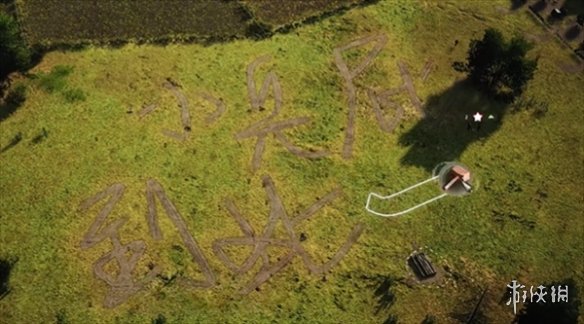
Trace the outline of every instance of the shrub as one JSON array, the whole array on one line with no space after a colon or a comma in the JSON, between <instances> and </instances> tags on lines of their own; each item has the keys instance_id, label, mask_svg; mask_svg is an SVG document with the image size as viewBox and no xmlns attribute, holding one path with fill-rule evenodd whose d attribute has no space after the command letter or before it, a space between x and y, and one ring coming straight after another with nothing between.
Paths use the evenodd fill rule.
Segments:
<instances>
[{"instance_id":1,"label":"shrub","mask_svg":"<svg viewBox=\"0 0 584 324\"><path fill-rule=\"evenodd\" d=\"M69 102L83 101L87 98L85 94L82 90L77 88L72 88L74 89L68 89L63 92L65 99Z\"/></svg>"},{"instance_id":2,"label":"shrub","mask_svg":"<svg viewBox=\"0 0 584 324\"><path fill-rule=\"evenodd\" d=\"M47 73L43 73L39 74L39 86L46 91L51 93L57 91L63 90L66 86L66 82L65 78L72 72L72 67L59 65L53 68L51 72Z\"/></svg>"}]
</instances>

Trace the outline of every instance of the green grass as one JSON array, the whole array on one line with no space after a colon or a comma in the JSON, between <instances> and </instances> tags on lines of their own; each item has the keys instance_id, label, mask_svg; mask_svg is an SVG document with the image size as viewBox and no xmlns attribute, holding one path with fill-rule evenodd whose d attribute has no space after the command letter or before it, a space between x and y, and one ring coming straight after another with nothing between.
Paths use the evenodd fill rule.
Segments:
<instances>
[{"instance_id":1,"label":"green grass","mask_svg":"<svg viewBox=\"0 0 584 324\"><path fill-rule=\"evenodd\" d=\"M469 42L491 26L502 29L507 35L545 32L523 12L501 16L495 6L509 7L503 1L439 2L382 1L263 41L242 40L220 45L125 46L118 49L92 47L76 52L50 52L32 72L40 77L18 81L29 88L26 102L0 125L0 146L5 147L18 132L23 140L0 155L0 259L17 260L9 276L11 291L0 303L0 323L54 322L59 318L75 323L96 322L146 323L163 315L168 323L219 322L382 322L392 314L402 323L419 323L430 313L440 322L453 322L450 313L461 308L471 310L473 305L463 303L478 297L480 287L490 287L484 311L493 322L512 320L512 309L498 303L512 278L530 285L573 278L582 290L583 225L582 217L583 136L581 106L584 99L582 76L562 73L555 63L569 59L569 53L554 41L536 44L532 54L540 56L538 69L524 96L549 104L549 112L538 120L527 109L513 113L455 79L465 77L451 69L452 62L464 60ZM198 270L185 251L179 252L173 245L183 246L178 234L159 206L164 241L156 242L149 235L146 220L145 184L150 177L158 180L185 219L221 283L213 290L190 290L158 280L114 310L101 307L107 286L92 275L92 264L111 248L107 241L85 251L78 245L97 213L78 213L80 202L116 182L126 184L126 193L111 215L111 219L130 216L120 233L123 243L141 239L147 243L146 257L138 264L136 277L142 277L149 260L162 266L167 277L179 272L196 275ZM224 197L232 198L257 232L262 232L269 212L260 176L270 173L288 211L298 213L339 184L345 194L298 228L309 236L303 244L316 260L327 260L358 221L367 226L360 240L325 279L309 275L299 258L246 298L233 295L251 279L251 273L236 279L211 251L213 240L241 234L237 224L220 204ZM244 73L251 60L268 53L273 59L258 70L258 83L271 67L281 79L284 103L280 119L310 115L312 124L285 132L289 139L301 146L328 149L333 154L319 161L300 160L270 136L260 171L253 175L249 168L255 140L235 141L234 134L270 113L250 113ZM447 198L397 219L382 219L366 213L363 207L369 191L390 193L429 177L432 163L445 159L459 159L476 173L479 189L467 198ZM359 107L353 158L347 162L340 157L348 111L341 78L331 58L335 46L374 32L387 33L389 42L370 69L357 79ZM379 130L363 87L387 88L400 85L398 59L408 63L420 98L439 119L421 119L408 104L406 117L391 135ZM379 276L409 277L405 264L414 242L427 249L435 264L460 274L464 280L449 278L439 286L394 285L395 304L375 314L378 301L374 294ZM191 104L192 130L190 139L180 143L162 135L162 129L179 130L181 123L175 97L161 86L167 76L178 81ZM478 139L464 130L463 114L481 107L503 119ZM215 124L206 125L203 118L214 109L196 95L204 90L224 99L228 110ZM439 190L426 186L418 194L405 196L395 208L409 205ZM417 75L429 57L438 67L423 84ZM158 103L158 109L141 120L136 116L143 104ZM41 143L32 143L39 134L46 134ZM64 76L59 66L71 66Z\"/></svg>"}]
</instances>

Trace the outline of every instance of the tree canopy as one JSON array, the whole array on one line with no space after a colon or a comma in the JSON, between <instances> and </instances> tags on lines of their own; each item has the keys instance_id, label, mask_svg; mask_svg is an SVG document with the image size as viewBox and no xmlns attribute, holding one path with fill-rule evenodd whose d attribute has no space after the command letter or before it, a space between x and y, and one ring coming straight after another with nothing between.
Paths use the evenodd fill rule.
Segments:
<instances>
[{"instance_id":1,"label":"tree canopy","mask_svg":"<svg viewBox=\"0 0 584 324\"><path fill-rule=\"evenodd\" d=\"M514 37L510 41L506 41L498 30L490 28L486 30L482 39L478 40L472 40L468 50L467 65L467 69L471 80L485 90L495 95L510 98L514 98L522 93L528 81L532 78L537 67L537 60L531 60L526 57L528 51L532 48L531 44L521 37Z\"/></svg>"},{"instance_id":2,"label":"tree canopy","mask_svg":"<svg viewBox=\"0 0 584 324\"><path fill-rule=\"evenodd\" d=\"M0 81L4 79L9 73L16 71L22 71L27 69L31 63L32 54L26 43L21 36L20 33L17 22L12 17L0 12Z\"/></svg>"}]
</instances>

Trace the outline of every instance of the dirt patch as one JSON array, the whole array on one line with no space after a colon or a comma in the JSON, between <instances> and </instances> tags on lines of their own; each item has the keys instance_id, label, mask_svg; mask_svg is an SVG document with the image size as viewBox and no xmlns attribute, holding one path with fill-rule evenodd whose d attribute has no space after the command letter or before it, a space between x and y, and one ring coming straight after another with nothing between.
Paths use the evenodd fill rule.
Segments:
<instances>
[{"instance_id":1,"label":"dirt patch","mask_svg":"<svg viewBox=\"0 0 584 324\"><path fill-rule=\"evenodd\" d=\"M363 224L357 224L352 230L344 244L329 261L320 266L313 263L311 258L301 245L301 241L294 228L299 223L311 217L325 205L341 195L341 189L336 189L324 196L303 212L292 218L289 217L277 192L270 176L263 176L262 179L270 207L270 211L267 224L262 234L257 235L253 229L231 200L225 200L224 205L232 217L236 220L244 235L244 237L220 239L213 242L213 250L219 259L232 271L238 274L247 273L261 257L262 267L249 284L241 290L240 294L248 294L256 289L276 273L288 265L295 256L299 255L305 265L312 274L321 274L329 271L346 255L363 231ZM229 245L253 245L253 250L250 256L240 265L232 261L222 249ZM269 260L266 249L269 246L285 247L291 251L272 265ZM273 238L275 229L279 221L281 221L287 234L287 239L281 239Z\"/></svg>"},{"instance_id":2,"label":"dirt patch","mask_svg":"<svg viewBox=\"0 0 584 324\"><path fill-rule=\"evenodd\" d=\"M132 296L144 288L145 284L153 280L160 271L160 268L155 268L148 273L139 283L135 283L132 278L132 274L138 262L144 254L146 247L144 241L140 240L134 241L124 245L120 243L119 238L113 237L112 241L114 249L97 260L94 265L94 275L98 278L106 282L110 288L104 300L103 305L108 308L113 308L123 303ZM116 278L104 270L108 263L115 260L119 265L119 274Z\"/></svg>"},{"instance_id":3,"label":"dirt patch","mask_svg":"<svg viewBox=\"0 0 584 324\"><path fill-rule=\"evenodd\" d=\"M384 35L372 35L355 40L345 45L335 48L333 52L334 60L339 71L345 82L345 88L349 110L342 155L344 159L350 158L352 154L352 147L355 139L356 97L356 88L353 82L355 78L365 71L371 64L378 55L387 42L387 37ZM377 120L382 130L386 132L391 132L397 125L403 116L404 112L402 107L388 98L406 91L410 101L423 118L425 113L422 107L422 102L416 92L412 77L405 62L398 60L398 67L403 83L400 87L380 91L379 94L369 88L368 95ZM366 54L364 58L352 71L348 66L342 55L345 51L365 46L370 43L374 43L373 48ZM423 83L427 80L431 72L435 66L433 60L428 60L420 72L420 76ZM383 116L383 110L389 108L393 108L397 110L394 118L388 122Z\"/></svg>"},{"instance_id":4,"label":"dirt patch","mask_svg":"<svg viewBox=\"0 0 584 324\"><path fill-rule=\"evenodd\" d=\"M328 155L328 152L324 151L305 150L297 146L292 143L286 138L282 132L276 131L274 134L275 138L289 151L293 154L299 157L311 159L315 159L324 157Z\"/></svg>"},{"instance_id":5,"label":"dirt patch","mask_svg":"<svg viewBox=\"0 0 584 324\"><path fill-rule=\"evenodd\" d=\"M584 70L584 62L579 64L573 63L557 63L557 65L562 71L566 73L573 74L582 73Z\"/></svg>"},{"instance_id":6,"label":"dirt patch","mask_svg":"<svg viewBox=\"0 0 584 324\"><path fill-rule=\"evenodd\" d=\"M406 63L402 61L398 61L398 66L402 80L404 81L404 86L409 96L411 102L421 115L423 117L425 113L422 107L422 103L416 93L412 78L407 67Z\"/></svg>"},{"instance_id":7,"label":"dirt patch","mask_svg":"<svg viewBox=\"0 0 584 324\"><path fill-rule=\"evenodd\" d=\"M323 157L329 154L327 151L307 151L293 144L280 132L285 129L301 125L310 122L310 118L306 117L298 117L290 119L276 122L266 123L269 118L253 125L249 128L236 134L236 139L241 140L252 137L257 137L256 145L252 159L252 171L255 172L260 168L262 155L265 148L266 138L270 133L274 134L275 139L279 141L288 151L297 156L304 158L314 159Z\"/></svg>"},{"instance_id":8,"label":"dirt patch","mask_svg":"<svg viewBox=\"0 0 584 324\"><path fill-rule=\"evenodd\" d=\"M174 82L168 80L162 84L163 86L168 89L174 94L178 101L181 114L181 120L183 128L185 132L189 132L191 129L191 121L189 111L189 107L187 99L184 95L179 89L178 85Z\"/></svg>"},{"instance_id":9,"label":"dirt patch","mask_svg":"<svg viewBox=\"0 0 584 324\"><path fill-rule=\"evenodd\" d=\"M157 104L151 104L147 105L144 105L140 111L138 113L139 118L142 118L147 115L151 113L157 108Z\"/></svg>"},{"instance_id":10,"label":"dirt patch","mask_svg":"<svg viewBox=\"0 0 584 324\"><path fill-rule=\"evenodd\" d=\"M120 183L116 183L105 190L83 201L79 207L80 211L84 212L88 211L91 207L108 196L110 196L108 200L97 215L80 244L81 249L86 249L92 247L106 238L117 235L118 230L128 219L119 219L109 225L104 229L100 231L100 229L108 216L113 210L115 206L123 196L126 187Z\"/></svg>"},{"instance_id":11,"label":"dirt patch","mask_svg":"<svg viewBox=\"0 0 584 324\"><path fill-rule=\"evenodd\" d=\"M428 60L425 64L420 75L422 82L425 82L429 76L429 75L434 68L435 67L435 63L431 60Z\"/></svg>"},{"instance_id":12,"label":"dirt patch","mask_svg":"<svg viewBox=\"0 0 584 324\"><path fill-rule=\"evenodd\" d=\"M272 71L268 72L258 94L255 82L255 72L258 66L269 61L271 58L267 54L256 59L248 65L246 73L248 94L252 111L264 110L264 105L268 95L268 91L271 85L273 92L273 96L275 104L271 116L274 116L278 114L282 106L283 101L282 96L282 90L277 75Z\"/></svg>"},{"instance_id":13,"label":"dirt patch","mask_svg":"<svg viewBox=\"0 0 584 324\"><path fill-rule=\"evenodd\" d=\"M201 96L204 100L208 101L216 107L215 111L206 117L205 120L206 124L209 125L213 123L219 119L225 112L226 110L226 106L222 99L219 99L215 97L208 93L202 93Z\"/></svg>"},{"instance_id":14,"label":"dirt patch","mask_svg":"<svg viewBox=\"0 0 584 324\"><path fill-rule=\"evenodd\" d=\"M546 32L538 34L534 34L525 32L523 35L526 39L529 41L537 43L544 43L549 41L553 39L552 35Z\"/></svg>"},{"instance_id":15,"label":"dirt patch","mask_svg":"<svg viewBox=\"0 0 584 324\"><path fill-rule=\"evenodd\" d=\"M312 159L321 158L330 153L324 151L305 150L293 144L286 138L282 132L285 129L290 128L304 124L311 120L307 117L299 117L277 122L272 121L279 113L283 104L282 95L282 90L278 78L274 72L270 71L267 75L258 94L254 79L257 67L261 64L269 61L270 56L261 56L250 63L247 68L247 85L251 108L250 112L255 112L265 110L264 105L268 95L268 91L271 85L274 101L274 106L270 115L262 120L253 124L246 129L236 134L236 140L242 140L251 137L257 137L257 139L252 160L252 172L256 172L261 167L261 160L266 144L266 136L271 133L289 152L299 157Z\"/></svg>"},{"instance_id":16,"label":"dirt patch","mask_svg":"<svg viewBox=\"0 0 584 324\"><path fill-rule=\"evenodd\" d=\"M510 9L500 6L496 6L495 8L496 12L503 15L510 14L512 11Z\"/></svg>"},{"instance_id":17,"label":"dirt patch","mask_svg":"<svg viewBox=\"0 0 584 324\"><path fill-rule=\"evenodd\" d=\"M376 94L374 90L368 88L368 95L372 104L373 109L378 123L380 127L384 132L391 133L397 126L403 117L404 113L404 110L402 106L389 100L388 97L391 92L386 93L382 93L381 95ZM384 110L388 109L393 108L397 110L394 116L391 120L387 120L384 116Z\"/></svg>"},{"instance_id":18,"label":"dirt patch","mask_svg":"<svg viewBox=\"0 0 584 324\"><path fill-rule=\"evenodd\" d=\"M287 128L291 128L297 126L311 122L309 117L298 117L296 118L290 119L282 121L274 122L268 124L262 123L258 123L253 125L249 128L236 134L236 139L239 140L255 136L263 136L277 131L281 131ZM266 120L262 120L263 123Z\"/></svg>"},{"instance_id":19,"label":"dirt patch","mask_svg":"<svg viewBox=\"0 0 584 324\"><path fill-rule=\"evenodd\" d=\"M144 288L145 284L153 280L160 271L158 267L152 268L143 279L138 282L134 281L132 275L137 263L143 255L146 247L144 241L140 240L133 241L127 244L122 244L120 239L119 232L120 227L126 223L127 218L118 219L104 227L104 222L115 206L123 196L125 188L123 184L118 183L111 186L105 190L82 202L79 209L84 212L88 211L92 206L109 196L109 198L96 217L80 243L81 249L87 249L94 246L106 239L110 239L112 244L112 250L101 257L94 263L93 268L94 275L99 279L103 280L110 288L107 293L103 303L105 307L112 308L121 304ZM119 271L113 275L106 271L107 264L113 261L118 263Z\"/></svg>"},{"instance_id":20,"label":"dirt patch","mask_svg":"<svg viewBox=\"0 0 584 324\"><path fill-rule=\"evenodd\" d=\"M379 54L387 42L387 36L383 35L372 35L355 40L345 45L338 47L333 50L334 61L342 76L345 82L345 90L347 94L348 110L348 121L345 130L345 136L342 155L344 159L350 158L352 154L352 147L354 142L355 134L356 102L356 88L352 80L363 72L373 61ZM354 69L350 70L342 55L344 51L364 46L374 41L374 46L368 53L361 63Z\"/></svg>"},{"instance_id":21,"label":"dirt patch","mask_svg":"<svg viewBox=\"0 0 584 324\"><path fill-rule=\"evenodd\" d=\"M178 141L183 141L187 139L187 134L183 132L184 133L179 133L174 131L168 130L162 130L162 134L166 136L174 139Z\"/></svg>"},{"instance_id":22,"label":"dirt patch","mask_svg":"<svg viewBox=\"0 0 584 324\"><path fill-rule=\"evenodd\" d=\"M169 200L160 184L154 179L147 180L146 197L148 208L148 212L146 216L151 235L156 240L162 240L162 233L158 224L157 219L158 215L155 201L157 197L168 216L177 229L182 240L187 249L193 258L193 261L199 265L200 269L206 279L204 281L182 278L183 282L191 287L198 288L208 288L214 286L216 281L216 277L211 269L209 264L197 242L189 232L186 224L173 203Z\"/></svg>"}]
</instances>

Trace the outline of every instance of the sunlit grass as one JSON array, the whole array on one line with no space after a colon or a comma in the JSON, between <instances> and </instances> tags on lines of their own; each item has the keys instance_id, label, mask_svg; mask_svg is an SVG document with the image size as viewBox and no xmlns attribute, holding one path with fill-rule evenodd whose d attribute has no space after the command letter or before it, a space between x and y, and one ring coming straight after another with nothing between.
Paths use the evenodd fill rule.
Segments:
<instances>
[{"instance_id":1,"label":"sunlit grass","mask_svg":"<svg viewBox=\"0 0 584 324\"><path fill-rule=\"evenodd\" d=\"M568 56L555 41L537 44L533 52L540 56L539 68L525 95L549 103L550 112L539 120L526 111L506 114L499 129L484 140L472 141L459 158L475 172L481 186L468 198L449 197L398 219L377 218L365 212L364 205L368 192L392 193L431 176L423 166L401 164L410 147L398 142L421 121L407 105L408 117L389 135L379 129L363 87L389 88L400 84L398 59L407 63L422 101L448 91L461 76L450 67L453 62L463 60L470 39L480 37L487 25L502 29L507 35L544 32L524 13L501 16L492 7L509 5L507 1L449 2L438 6L436 2L383 1L259 42L246 40L214 45L127 46L117 49L91 47L79 52L50 52L33 73L48 73L58 66L72 66L72 72L61 81L84 92L85 100L69 101L57 91L50 94L39 79L24 80L30 90L24 105L0 125L0 145L4 146L20 131L24 140L0 156L0 258L19 257L10 278L11 293L0 302L0 317L10 322L52 322L60 311L72 322L148 322L162 313L171 322L259 322L280 321L325 322L383 322L390 312L406 323L418 323L429 313L445 321L453 307L477 293L470 288L487 285L502 296L506 284L516 277L533 284L572 277L583 282L583 269L575 266L582 258L582 187L578 180L582 175L582 77L561 73L554 63ZM111 247L107 240L88 250L81 250L78 244L98 211L85 214L76 211L80 202L116 182L125 183L127 193L111 215L111 219L127 215L130 220L121 230L122 242L144 239L149 257L169 274L179 268L172 244L183 246L172 224L159 207L164 242L151 240L146 223L145 185L148 178L158 179L185 220L219 278L220 285L212 290L187 290L175 285L165 287L155 284L112 311L101 307L107 286L92 275L92 264ZM299 212L340 184L345 193L306 223L309 251L322 261L332 254L357 221L367 226L360 240L326 280L309 275L299 258L263 285L261 291L240 299L231 296L253 277L234 278L210 250L214 240L242 233L221 204L224 197L231 197L259 234L269 218L260 176L270 173L289 213ZM251 174L251 161L255 139L236 141L234 135L271 112L250 113L244 70L253 59L266 53L273 59L258 71L259 84L270 66L281 80L284 103L280 119L309 115L313 123L285 132L288 138L302 147L325 148L333 154L318 161L302 160L289 152L270 136L259 172ZM388 43L371 69L357 80L359 102L353 160L345 161L340 156L347 119L347 108L342 79L333 63L332 50L338 45L376 31L388 34ZM475 283L454 285L450 280L441 288L397 286L395 305L375 315L374 283L363 277L385 276L408 277L404 261L415 245L428 246L437 265L446 265ZM175 97L161 85L167 77L179 82L191 104L192 132L188 140L180 143L163 135L163 129L180 130L180 116ZM197 96L203 90L223 99L228 111L213 125L206 125L203 118L213 110ZM434 61L437 68L423 84L417 75L428 58ZM143 104L159 103L155 112L141 119L137 115ZM509 318L510 309L494 305L490 318ZM457 100L436 106L444 111L453 104L451 120L464 119L455 111ZM45 129L48 137L36 145L30 141ZM404 206L416 203L421 197L414 195L401 200ZM428 196L440 191L435 185L423 190ZM472 92L449 95L470 100ZM488 19L479 20L468 13L475 12ZM476 99L488 109L489 101ZM518 215L525 223L511 219Z\"/></svg>"}]
</instances>

